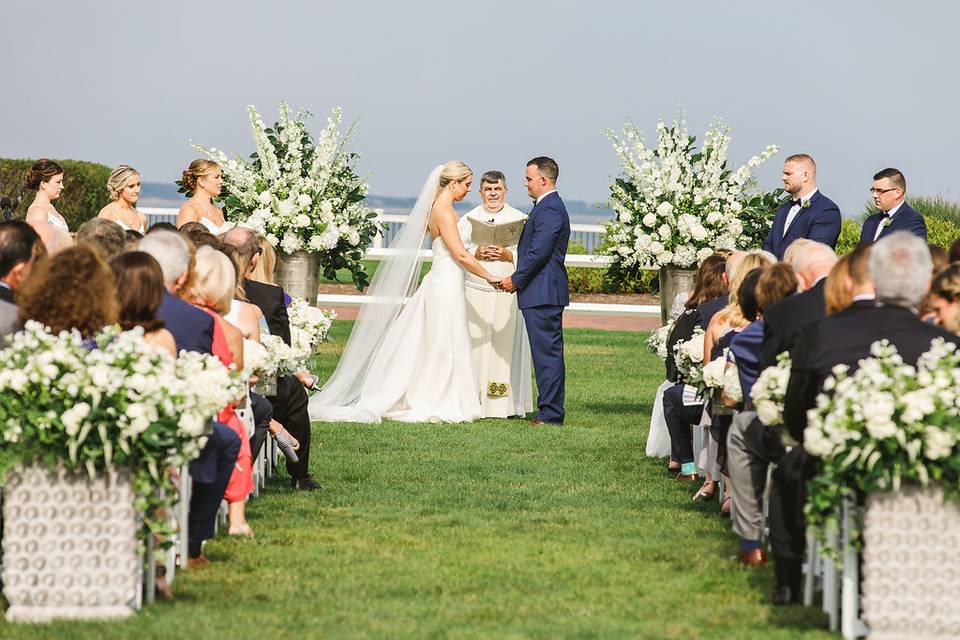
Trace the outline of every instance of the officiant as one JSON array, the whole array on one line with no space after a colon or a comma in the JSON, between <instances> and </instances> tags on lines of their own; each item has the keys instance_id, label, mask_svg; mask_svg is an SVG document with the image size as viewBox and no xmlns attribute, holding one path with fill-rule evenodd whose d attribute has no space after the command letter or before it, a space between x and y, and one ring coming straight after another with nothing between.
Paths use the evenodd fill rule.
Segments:
<instances>
[{"instance_id":1,"label":"officiant","mask_svg":"<svg viewBox=\"0 0 960 640\"><path fill-rule=\"evenodd\" d=\"M518 309L516 296L495 289L485 281L467 272L465 280L467 313L474 369L477 375L484 417L499 417L522 416L533 410L530 348L524 325ZM504 173L497 171L488 171L481 177L479 189L482 203L462 217L458 226L465 245L491 274L506 277L515 271L517 245L526 215L506 203L507 189ZM490 238L507 238L501 246L490 242Z\"/></svg>"}]
</instances>

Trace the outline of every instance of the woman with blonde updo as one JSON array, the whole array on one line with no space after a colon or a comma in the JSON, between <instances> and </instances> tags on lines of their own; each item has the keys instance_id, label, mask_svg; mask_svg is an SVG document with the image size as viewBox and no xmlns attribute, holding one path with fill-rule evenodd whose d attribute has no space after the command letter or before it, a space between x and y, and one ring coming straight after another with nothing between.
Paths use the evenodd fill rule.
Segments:
<instances>
[{"instance_id":1,"label":"woman with blonde updo","mask_svg":"<svg viewBox=\"0 0 960 640\"><path fill-rule=\"evenodd\" d=\"M464 163L455 160L433 169L401 231L390 244L390 252L380 264L365 295L373 303L363 305L336 371L310 402L310 419L330 421L375 422L387 419L409 422L463 422L481 418L480 390L472 362L472 351L466 316L465 270L492 284L499 283L466 248L459 233L454 203L463 199L471 188L473 173ZM420 250L428 233L432 240L432 267L417 289L417 279L420 273Z\"/></svg>"},{"instance_id":2,"label":"woman with blonde updo","mask_svg":"<svg viewBox=\"0 0 960 640\"><path fill-rule=\"evenodd\" d=\"M25 180L26 188L38 190L33 202L28 208L25 221L35 227L41 224L47 224L65 231L69 231L66 221L52 204L62 193L64 186L64 170L57 162L42 157L33 164Z\"/></svg>"},{"instance_id":3,"label":"woman with blonde updo","mask_svg":"<svg viewBox=\"0 0 960 640\"><path fill-rule=\"evenodd\" d=\"M213 204L213 199L220 194L222 186L222 172L220 166L215 162L204 159L198 159L193 161L183 173L181 184L190 195L188 201L180 208L176 222L178 228L189 222L198 222L204 225L213 235L218 236L232 227L225 219L221 210Z\"/></svg>"},{"instance_id":4,"label":"woman with blonde updo","mask_svg":"<svg viewBox=\"0 0 960 640\"><path fill-rule=\"evenodd\" d=\"M106 185L111 202L99 211L98 217L113 221L120 225L126 231L133 230L142 234L146 233L147 221L146 215L136 209L141 187L141 176L134 168L124 164L119 166L112 171Z\"/></svg>"}]
</instances>

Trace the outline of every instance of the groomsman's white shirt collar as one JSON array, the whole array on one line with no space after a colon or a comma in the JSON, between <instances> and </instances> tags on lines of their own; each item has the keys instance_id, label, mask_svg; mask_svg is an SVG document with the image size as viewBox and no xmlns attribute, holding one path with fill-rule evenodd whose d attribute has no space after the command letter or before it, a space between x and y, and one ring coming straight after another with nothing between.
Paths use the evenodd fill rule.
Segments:
<instances>
[{"instance_id":1,"label":"groomsman's white shirt collar","mask_svg":"<svg viewBox=\"0 0 960 640\"><path fill-rule=\"evenodd\" d=\"M889 211L885 213L886 218L881 218L880 222L879 222L875 233L874 240L877 240L885 227L884 221L887 221L887 225L889 225L889 221L891 221L896 212L902 207L905 201L901 201L898 205Z\"/></svg>"},{"instance_id":2,"label":"groomsman's white shirt collar","mask_svg":"<svg viewBox=\"0 0 960 640\"><path fill-rule=\"evenodd\" d=\"M798 198L800 204L794 204L789 211L784 225L783 234L785 236L791 225L799 212L802 208L803 203L809 202L813 195L817 193L818 189L814 188L811 192Z\"/></svg>"},{"instance_id":3,"label":"groomsman's white shirt collar","mask_svg":"<svg viewBox=\"0 0 960 640\"><path fill-rule=\"evenodd\" d=\"M547 196L557 191L558 190L554 189L543 194L536 199L535 204L539 204L540 200L541 201Z\"/></svg>"}]
</instances>

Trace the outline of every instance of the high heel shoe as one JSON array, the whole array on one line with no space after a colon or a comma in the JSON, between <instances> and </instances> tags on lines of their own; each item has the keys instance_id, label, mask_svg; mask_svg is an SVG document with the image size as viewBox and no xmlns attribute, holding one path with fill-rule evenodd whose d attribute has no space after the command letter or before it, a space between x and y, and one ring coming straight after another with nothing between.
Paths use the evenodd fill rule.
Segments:
<instances>
[{"instance_id":1,"label":"high heel shoe","mask_svg":"<svg viewBox=\"0 0 960 640\"><path fill-rule=\"evenodd\" d=\"M705 482L692 497L692 501L705 500L709 500L714 496L716 489L717 482Z\"/></svg>"}]
</instances>

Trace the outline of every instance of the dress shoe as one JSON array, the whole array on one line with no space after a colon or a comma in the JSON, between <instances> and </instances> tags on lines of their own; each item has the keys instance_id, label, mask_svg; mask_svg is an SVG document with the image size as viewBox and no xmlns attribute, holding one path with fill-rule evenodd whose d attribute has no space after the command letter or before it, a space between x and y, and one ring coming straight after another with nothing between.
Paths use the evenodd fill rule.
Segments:
<instances>
[{"instance_id":1,"label":"dress shoe","mask_svg":"<svg viewBox=\"0 0 960 640\"><path fill-rule=\"evenodd\" d=\"M784 606L794 604L800 604L799 592L794 596L793 590L788 586L780 586L774 592L772 598L772 604L775 606Z\"/></svg>"},{"instance_id":2,"label":"dress shoe","mask_svg":"<svg viewBox=\"0 0 960 640\"><path fill-rule=\"evenodd\" d=\"M173 595L171 587L166 577L166 568L164 564L160 563L156 563L155 568L155 594L158 599L165 600L173 600Z\"/></svg>"},{"instance_id":3,"label":"dress shoe","mask_svg":"<svg viewBox=\"0 0 960 640\"><path fill-rule=\"evenodd\" d=\"M212 564L212 561L208 559L205 555L201 555L195 558L188 558L188 570L195 570L203 568Z\"/></svg>"},{"instance_id":4,"label":"dress shoe","mask_svg":"<svg viewBox=\"0 0 960 640\"><path fill-rule=\"evenodd\" d=\"M743 551L738 554L737 560L741 565L753 567L759 567L765 565L767 561L767 553L761 548L748 551Z\"/></svg>"},{"instance_id":5,"label":"dress shoe","mask_svg":"<svg viewBox=\"0 0 960 640\"><path fill-rule=\"evenodd\" d=\"M554 426L560 427L563 424L559 423L548 422L538 418L534 418L529 423L535 426L543 425Z\"/></svg>"},{"instance_id":6,"label":"dress shoe","mask_svg":"<svg viewBox=\"0 0 960 640\"><path fill-rule=\"evenodd\" d=\"M698 473L686 474L680 473L676 475L676 479L682 481L695 482L700 480Z\"/></svg>"},{"instance_id":7,"label":"dress shoe","mask_svg":"<svg viewBox=\"0 0 960 640\"><path fill-rule=\"evenodd\" d=\"M303 478L295 478L291 479L291 488L297 490L304 490L309 491L318 490L322 490L322 486L311 478L308 476Z\"/></svg>"}]
</instances>

